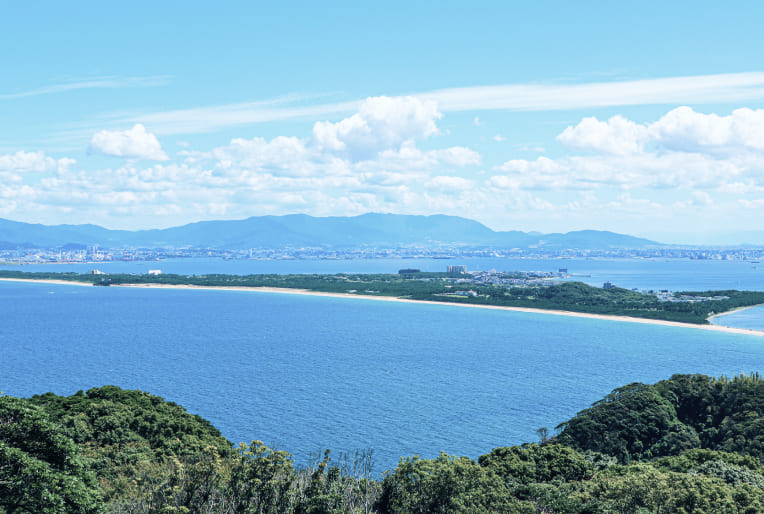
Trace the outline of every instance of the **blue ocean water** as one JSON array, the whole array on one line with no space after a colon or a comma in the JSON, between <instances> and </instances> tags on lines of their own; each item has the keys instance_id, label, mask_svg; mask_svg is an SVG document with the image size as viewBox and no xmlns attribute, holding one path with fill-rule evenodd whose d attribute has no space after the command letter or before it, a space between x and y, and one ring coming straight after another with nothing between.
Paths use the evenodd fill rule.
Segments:
<instances>
[{"instance_id":1,"label":"blue ocean water","mask_svg":"<svg viewBox=\"0 0 764 514\"><path fill-rule=\"evenodd\" d=\"M764 369L764 338L691 329L439 305L422 305L366 300L234 291L111 288L0 282L0 391L21 397L49 391L64 395L106 384L145 390L171 400L212 421L232 442L259 440L293 453L300 464L326 447L338 453L373 448L376 473L394 467L401 456L417 454L430 458L441 452L476 457L498 446L534 441L538 427L554 427L617 387L635 381L654 382L678 373L733 374Z\"/></svg>"},{"instance_id":2,"label":"blue ocean water","mask_svg":"<svg viewBox=\"0 0 764 514\"><path fill-rule=\"evenodd\" d=\"M723 315L715 317L710 320L712 324L740 328L755 330L764 331L764 305L757 306L736 311Z\"/></svg>"}]
</instances>

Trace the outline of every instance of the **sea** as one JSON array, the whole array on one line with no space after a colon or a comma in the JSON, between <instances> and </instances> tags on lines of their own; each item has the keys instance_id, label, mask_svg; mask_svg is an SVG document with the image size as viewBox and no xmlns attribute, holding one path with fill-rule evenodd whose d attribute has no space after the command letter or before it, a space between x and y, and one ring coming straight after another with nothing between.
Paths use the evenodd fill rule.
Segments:
<instances>
[{"instance_id":1,"label":"sea","mask_svg":"<svg viewBox=\"0 0 764 514\"><path fill-rule=\"evenodd\" d=\"M263 292L95 287L36 283L0 282L0 392L25 397L50 391L64 395L108 384L151 392L211 421L233 443L261 440L272 447L289 451L298 465L307 465L328 447L336 460L360 450L372 450L375 474L394 468L401 457L417 455L430 459L442 452L475 458L496 447L538 441L537 428L546 427L553 434L556 427L615 388L633 382L653 383L679 373L701 373L714 376L759 372L764 368L764 338L752 335L723 333L696 329L442 305L416 304ZM629 259L472 259L448 261L437 259L338 261L225 261L218 259L179 259L156 262L2 266L27 271L92 271L146 273L150 268L178 274L237 273L354 273L395 272L402 267L441 272L449 264L503 271L555 271L566 267L572 278L600 286L605 280L626 288L684 290L737 289L764 290L764 270L749 262ZM714 319L717 324L764 330L764 308L752 308Z\"/></svg>"}]
</instances>

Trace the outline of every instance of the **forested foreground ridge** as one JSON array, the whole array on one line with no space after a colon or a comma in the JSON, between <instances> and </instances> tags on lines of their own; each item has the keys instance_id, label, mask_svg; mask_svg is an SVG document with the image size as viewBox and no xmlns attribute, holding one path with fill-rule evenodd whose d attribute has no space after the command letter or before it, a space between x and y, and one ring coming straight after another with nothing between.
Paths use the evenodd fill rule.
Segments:
<instances>
[{"instance_id":1,"label":"forested foreground ridge","mask_svg":"<svg viewBox=\"0 0 764 514\"><path fill-rule=\"evenodd\" d=\"M579 282L565 282L552 285L470 284L459 283L463 275L444 273L386 274L315 274L287 275L273 274L239 275L215 274L189 276L172 274L150 275L121 274L99 275L72 273L0 271L0 278L31 280L56 280L97 285L168 285L210 287L282 288L363 296L380 296L402 298L412 300L567 311L593 314L622 316L707 325L710 316L743 307L764 304L764 292L731 290L692 292L674 292L675 297L692 297L693 301L676 302L662 301L655 295L614 287L607 289L592 286ZM526 274L516 273L517 277L528 278ZM507 277L512 277L514 273L503 273Z\"/></svg>"},{"instance_id":2,"label":"forested foreground ridge","mask_svg":"<svg viewBox=\"0 0 764 514\"><path fill-rule=\"evenodd\" d=\"M206 420L186 412L181 406L148 393L106 386L64 397L49 393L24 399L0 395L0 513L114 512L217 513L499 513L645 513L649 512L706 513L764 513L764 379L757 374L718 379L700 375L677 375L653 385L636 383L617 389L550 433L545 427L538 430L540 442L494 449L476 460L443 454L433 459L404 457L395 469L375 474L371 450L335 458L329 451L317 457L314 466L297 467L289 453L269 448L259 441L234 447Z\"/></svg>"}]
</instances>

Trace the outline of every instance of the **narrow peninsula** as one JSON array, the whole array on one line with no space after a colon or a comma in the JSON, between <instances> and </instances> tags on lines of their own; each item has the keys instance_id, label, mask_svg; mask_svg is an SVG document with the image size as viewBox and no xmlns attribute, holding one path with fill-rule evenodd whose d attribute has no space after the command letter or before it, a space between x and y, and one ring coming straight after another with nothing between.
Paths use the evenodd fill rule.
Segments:
<instances>
[{"instance_id":1,"label":"narrow peninsula","mask_svg":"<svg viewBox=\"0 0 764 514\"><path fill-rule=\"evenodd\" d=\"M709 318L738 309L764 304L764 292L731 290L711 291L660 292L653 294L624 289L607 284L602 289L579 282L555 281L542 276L530 276L526 273L501 273L489 282L459 272L439 273L402 270L396 274L311 274L289 275L267 274L247 275L212 274L200 275L154 274L98 274L27 272L0 270L0 279L49 282L101 286L204 288L248 290L264 292L297 293L386 300L447 304L586 317L646 323L668 324L759 335L764 332L708 324Z\"/></svg>"}]
</instances>

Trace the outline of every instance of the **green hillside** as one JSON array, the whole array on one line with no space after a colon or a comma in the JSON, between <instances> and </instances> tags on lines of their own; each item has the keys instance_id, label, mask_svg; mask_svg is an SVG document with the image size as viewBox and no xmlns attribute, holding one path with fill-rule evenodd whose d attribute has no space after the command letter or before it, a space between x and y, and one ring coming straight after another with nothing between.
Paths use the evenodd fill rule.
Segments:
<instances>
[{"instance_id":1,"label":"green hillside","mask_svg":"<svg viewBox=\"0 0 764 514\"><path fill-rule=\"evenodd\" d=\"M618 389L558 427L559 434L550 436L547 429L538 429L540 442L495 449L476 460L443 454L433 459L403 457L397 467L380 476L371 474L373 454L367 451L334 459L328 451L307 469L295 466L289 452L273 450L256 441L233 448L208 421L186 412L182 407L150 394L107 386L65 397L48 394L25 399L0 396L0 513L34 512L297 513L649 513L755 513L764 511L764 380L756 375L717 379L701 375L677 375L656 384L630 384Z\"/></svg>"}]
</instances>

